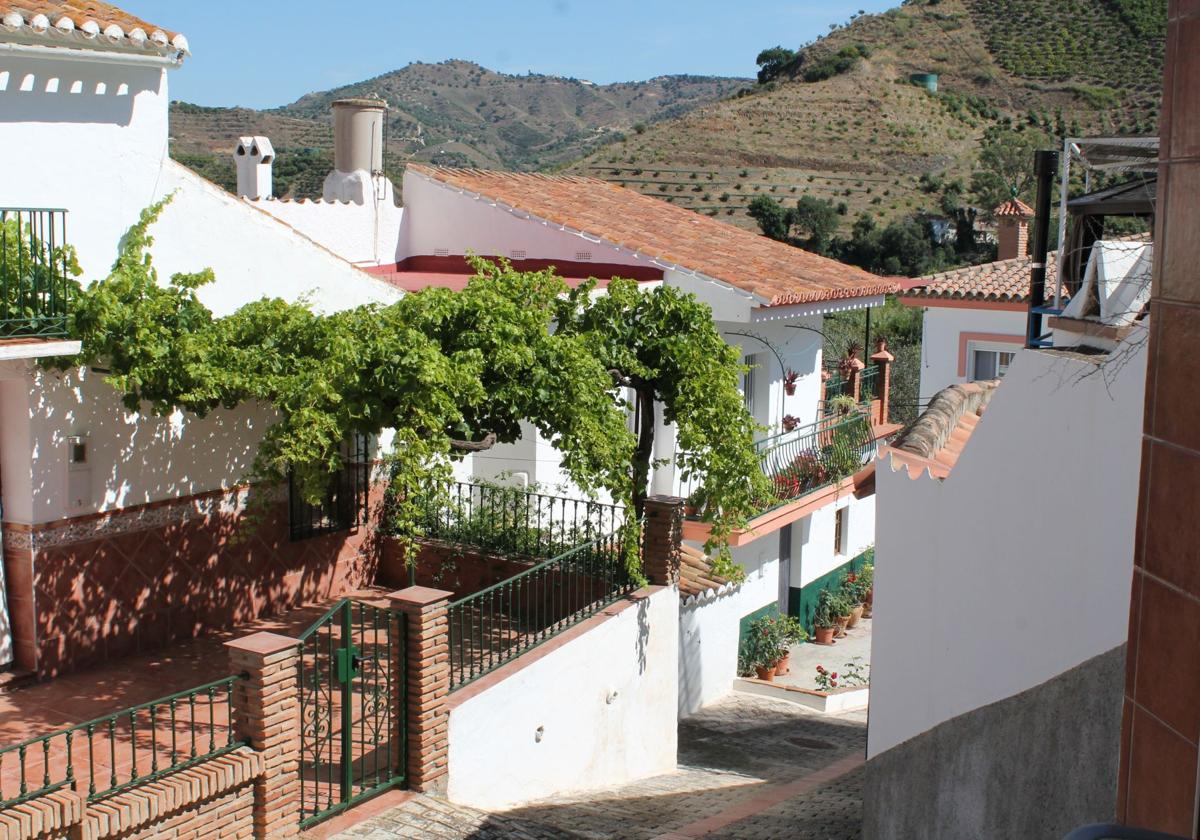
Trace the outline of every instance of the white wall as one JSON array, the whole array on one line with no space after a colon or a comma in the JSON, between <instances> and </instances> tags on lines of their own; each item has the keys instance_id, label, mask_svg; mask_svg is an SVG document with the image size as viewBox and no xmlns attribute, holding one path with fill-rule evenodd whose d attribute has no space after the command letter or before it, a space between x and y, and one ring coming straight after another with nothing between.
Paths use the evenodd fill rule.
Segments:
<instances>
[{"instance_id":1,"label":"white wall","mask_svg":"<svg viewBox=\"0 0 1200 840\"><path fill-rule=\"evenodd\" d=\"M924 309L920 390L921 399L927 400L949 385L969 381L970 368L969 359L965 375L959 375L960 337L963 333L1001 334L1019 337L1021 342L1008 345L1002 343L997 346L1008 346L1015 351L1023 344L1026 327L1026 313L1022 311L944 307L933 306Z\"/></svg>"},{"instance_id":2,"label":"white wall","mask_svg":"<svg viewBox=\"0 0 1200 840\"><path fill-rule=\"evenodd\" d=\"M448 796L452 801L484 809L506 808L553 795L620 784L676 770L677 747L677 706L678 590L668 586L525 666L519 671L451 709L449 723Z\"/></svg>"},{"instance_id":3,"label":"white wall","mask_svg":"<svg viewBox=\"0 0 1200 840\"><path fill-rule=\"evenodd\" d=\"M273 417L270 409L248 404L231 411L219 409L202 419L179 411L168 417L127 412L101 374L82 367L63 374L32 369L22 378L0 380L0 466L3 470L4 520L32 524L235 486L250 469L260 438ZM88 473L75 476L74 494L84 491L82 507L71 504L78 495L68 494L67 436L85 434L88 447Z\"/></svg>"},{"instance_id":4,"label":"white wall","mask_svg":"<svg viewBox=\"0 0 1200 840\"><path fill-rule=\"evenodd\" d=\"M271 199L251 201L252 206L274 216L344 259L357 265L385 265L397 262L400 258L400 238L404 209L389 201L368 201L363 203L314 201L305 199L298 201Z\"/></svg>"},{"instance_id":5,"label":"white wall","mask_svg":"<svg viewBox=\"0 0 1200 840\"><path fill-rule=\"evenodd\" d=\"M881 460L877 473L878 518L869 756L874 756L949 719L1031 688L1125 642L1139 479L1146 329L1139 326L1126 345L1127 357L1098 368L1094 362L1045 351L1021 351L947 479L937 482L926 473L916 480Z\"/></svg>"},{"instance_id":6,"label":"white wall","mask_svg":"<svg viewBox=\"0 0 1200 840\"><path fill-rule=\"evenodd\" d=\"M847 563L875 543L875 524L876 498L874 494L858 499L848 491L834 502L826 505L793 525L793 547L789 585L793 588L803 587ZM846 509L846 532L842 554L835 554L834 536L836 512L838 508Z\"/></svg>"},{"instance_id":7,"label":"white wall","mask_svg":"<svg viewBox=\"0 0 1200 840\"><path fill-rule=\"evenodd\" d=\"M689 598L680 609L679 688L679 714L686 716L730 692L736 676L740 621L743 617L779 600L779 533L771 533L747 545L732 548L733 558L746 570L746 579L739 585Z\"/></svg>"}]
</instances>

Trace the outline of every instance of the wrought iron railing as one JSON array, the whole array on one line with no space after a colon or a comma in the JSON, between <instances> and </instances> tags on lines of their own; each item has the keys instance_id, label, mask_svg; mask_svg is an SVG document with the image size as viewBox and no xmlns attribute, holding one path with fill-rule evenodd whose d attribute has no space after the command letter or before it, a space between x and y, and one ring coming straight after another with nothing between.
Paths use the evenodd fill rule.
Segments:
<instances>
[{"instance_id":1,"label":"wrought iron railing","mask_svg":"<svg viewBox=\"0 0 1200 840\"><path fill-rule=\"evenodd\" d=\"M452 482L420 497L420 527L424 537L472 547L482 552L536 558L552 557L599 536L615 531L624 520L624 508L618 505L541 494L516 487L506 487L482 483Z\"/></svg>"},{"instance_id":2,"label":"wrought iron railing","mask_svg":"<svg viewBox=\"0 0 1200 840\"><path fill-rule=\"evenodd\" d=\"M833 372L828 380L825 381L824 398L827 402L838 396L848 395L852 395L852 386L850 380L842 377L839 373Z\"/></svg>"},{"instance_id":3,"label":"wrought iron railing","mask_svg":"<svg viewBox=\"0 0 1200 840\"><path fill-rule=\"evenodd\" d=\"M624 534L619 530L573 548L494 585L449 604L450 676L452 690L475 680L575 624L595 614L634 589L636 584L626 565L623 548Z\"/></svg>"},{"instance_id":4,"label":"wrought iron railing","mask_svg":"<svg viewBox=\"0 0 1200 840\"><path fill-rule=\"evenodd\" d=\"M233 692L239 676L230 676L0 749L0 810L63 788L79 791L85 784L88 801L103 799L136 784L150 781L234 749L247 742L235 738L233 722Z\"/></svg>"},{"instance_id":5,"label":"wrought iron railing","mask_svg":"<svg viewBox=\"0 0 1200 840\"><path fill-rule=\"evenodd\" d=\"M827 417L813 424L767 438L757 443L763 471L772 481L774 498L764 503L771 507L780 502L791 501L855 473L875 454L876 446L869 417L857 411L845 416Z\"/></svg>"},{"instance_id":6,"label":"wrought iron railing","mask_svg":"<svg viewBox=\"0 0 1200 840\"><path fill-rule=\"evenodd\" d=\"M877 365L870 365L859 372L859 402L867 403L880 398L879 390L881 385L880 370Z\"/></svg>"},{"instance_id":7,"label":"wrought iron railing","mask_svg":"<svg viewBox=\"0 0 1200 840\"><path fill-rule=\"evenodd\" d=\"M17 338L53 338L66 336L72 259L66 244L66 211L61 209L0 208L0 339Z\"/></svg>"},{"instance_id":8,"label":"wrought iron railing","mask_svg":"<svg viewBox=\"0 0 1200 840\"><path fill-rule=\"evenodd\" d=\"M342 469L332 475L324 498L317 504L311 504L304 499L294 475L289 472L288 481L289 507L289 530L291 541L297 541L351 529L366 523L371 472L370 435L355 433L341 447Z\"/></svg>"}]
</instances>

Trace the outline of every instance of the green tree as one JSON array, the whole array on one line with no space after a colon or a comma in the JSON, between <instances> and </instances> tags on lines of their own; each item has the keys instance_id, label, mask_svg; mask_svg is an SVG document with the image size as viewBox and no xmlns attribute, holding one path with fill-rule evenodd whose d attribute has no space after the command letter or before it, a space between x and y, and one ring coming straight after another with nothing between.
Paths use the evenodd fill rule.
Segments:
<instances>
[{"instance_id":1,"label":"green tree","mask_svg":"<svg viewBox=\"0 0 1200 840\"><path fill-rule=\"evenodd\" d=\"M796 51L779 46L762 50L756 58L756 63L759 68L757 79L760 84L765 84L777 78L790 65L795 61L797 55Z\"/></svg>"},{"instance_id":2,"label":"green tree","mask_svg":"<svg viewBox=\"0 0 1200 840\"><path fill-rule=\"evenodd\" d=\"M634 281L614 279L603 296L592 297L593 283L583 284L563 298L557 313L557 334L585 339L594 357L610 372L614 385L632 389L639 422L637 441L626 468L634 511L642 512L652 465L656 404L661 406L663 420L676 426L677 452L675 462L685 475L702 475L716 546L761 504L770 491L753 444L755 425L739 392L739 378L743 369L736 350L726 343L713 323L711 309L692 295L666 285L643 292Z\"/></svg>"},{"instance_id":3,"label":"green tree","mask_svg":"<svg viewBox=\"0 0 1200 840\"><path fill-rule=\"evenodd\" d=\"M793 212L785 208L773 198L765 195L761 195L754 198L748 206L747 212L758 224L763 234L777 241L789 242L793 216Z\"/></svg>"},{"instance_id":4,"label":"green tree","mask_svg":"<svg viewBox=\"0 0 1200 840\"><path fill-rule=\"evenodd\" d=\"M804 247L817 253L828 255L832 239L838 228L838 215L831 201L818 199L807 195L799 199L793 214L792 225L803 237Z\"/></svg>"},{"instance_id":5,"label":"green tree","mask_svg":"<svg viewBox=\"0 0 1200 840\"><path fill-rule=\"evenodd\" d=\"M1033 200L1034 180L1034 152L1050 147L1051 140L1043 132L1032 130L991 129L987 132L981 145L978 167L972 175L971 192L977 205L987 214L1015 195L1030 204Z\"/></svg>"}]
</instances>

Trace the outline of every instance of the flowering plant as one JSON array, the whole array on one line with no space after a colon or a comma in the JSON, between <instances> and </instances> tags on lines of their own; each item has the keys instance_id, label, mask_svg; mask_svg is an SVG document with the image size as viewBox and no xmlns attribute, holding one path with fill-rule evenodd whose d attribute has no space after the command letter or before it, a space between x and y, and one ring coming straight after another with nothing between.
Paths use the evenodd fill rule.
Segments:
<instances>
[{"instance_id":1,"label":"flowering plant","mask_svg":"<svg viewBox=\"0 0 1200 840\"><path fill-rule=\"evenodd\" d=\"M799 418L789 414L783 417L782 422L782 427L785 432L791 432L801 425Z\"/></svg>"},{"instance_id":2,"label":"flowering plant","mask_svg":"<svg viewBox=\"0 0 1200 840\"><path fill-rule=\"evenodd\" d=\"M863 664L860 657L853 657L850 662L844 663L840 672L827 670L821 665L816 666L815 684L819 690L826 691L841 688L861 687L868 685L869 681L864 669L869 671L869 667Z\"/></svg>"},{"instance_id":3,"label":"flowering plant","mask_svg":"<svg viewBox=\"0 0 1200 840\"><path fill-rule=\"evenodd\" d=\"M795 394L796 387L799 377L799 372L789 368L784 375L783 383L785 392L789 397Z\"/></svg>"}]
</instances>

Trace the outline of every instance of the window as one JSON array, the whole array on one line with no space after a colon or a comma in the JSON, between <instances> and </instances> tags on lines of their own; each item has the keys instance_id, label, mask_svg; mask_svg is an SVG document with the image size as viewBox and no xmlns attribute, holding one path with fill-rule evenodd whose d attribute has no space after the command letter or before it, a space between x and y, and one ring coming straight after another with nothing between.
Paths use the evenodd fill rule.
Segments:
<instances>
[{"instance_id":1,"label":"window","mask_svg":"<svg viewBox=\"0 0 1200 840\"><path fill-rule=\"evenodd\" d=\"M1001 379L1007 371L1015 356L1016 352L986 349L974 349L972 356L972 381Z\"/></svg>"},{"instance_id":2,"label":"window","mask_svg":"<svg viewBox=\"0 0 1200 840\"><path fill-rule=\"evenodd\" d=\"M343 468L331 477L328 491L321 503L313 505L306 502L295 483L293 476L289 476L289 522L291 539L295 541L351 529L365 523L371 466L369 436L356 433L351 441L344 443L342 447Z\"/></svg>"},{"instance_id":3,"label":"window","mask_svg":"<svg viewBox=\"0 0 1200 840\"><path fill-rule=\"evenodd\" d=\"M834 531L834 551L835 555L841 555L845 554L846 539L847 513L847 508L842 507L836 510L835 514Z\"/></svg>"}]
</instances>

